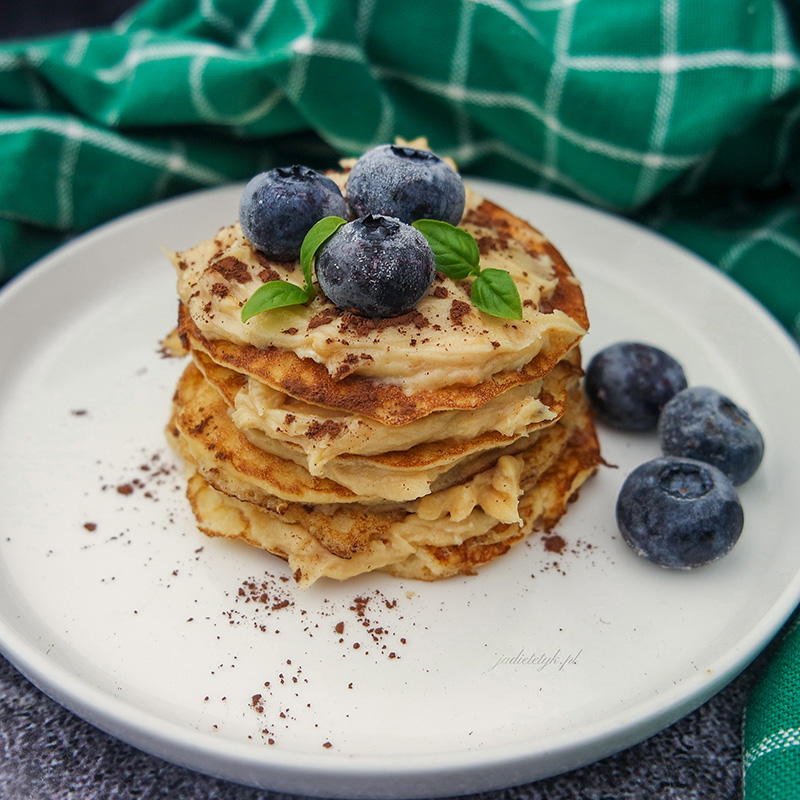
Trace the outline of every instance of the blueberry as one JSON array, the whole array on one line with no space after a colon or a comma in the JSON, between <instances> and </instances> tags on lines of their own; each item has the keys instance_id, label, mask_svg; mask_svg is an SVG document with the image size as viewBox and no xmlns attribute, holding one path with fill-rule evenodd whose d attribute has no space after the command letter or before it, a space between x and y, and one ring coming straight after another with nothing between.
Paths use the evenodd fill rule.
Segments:
<instances>
[{"instance_id":1,"label":"blueberry","mask_svg":"<svg viewBox=\"0 0 800 800\"><path fill-rule=\"evenodd\" d=\"M397 218L409 224L419 219L435 219L457 225L463 215L465 204L465 190L459 174L446 162L430 151L395 145L384 145L372 149L363 155L352 168L347 181L347 196L349 205L357 215L380 214Z\"/></svg>"},{"instance_id":2,"label":"blueberry","mask_svg":"<svg viewBox=\"0 0 800 800\"><path fill-rule=\"evenodd\" d=\"M603 349L592 358L587 368L585 382L586 391L599 419L612 426L626 430L655 430L662 407L676 394L687 386L686 376L682 367L674 358L658 348L646 344L634 342L621 342Z\"/></svg>"},{"instance_id":3,"label":"blueberry","mask_svg":"<svg viewBox=\"0 0 800 800\"><path fill-rule=\"evenodd\" d=\"M665 405L658 423L658 431L662 450L665 455L689 457L709 463L723 471L734 485L738 486L748 480L760 465L764 451L764 442L760 432L747 413L726 396L711 388L699 386L685 389L677 394Z\"/></svg>"},{"instance_id":4,"label":"blueberry","mask_svg":"<svg viewBox=\"0 0 800 800\"><path fill-rule=\"evenodd\" d=\"M672 457L660 457L641 465L628 476L619 495L616 508L617 523L624 540L641 556L663 567L691 568L715 561L729 552L739 538L743 527L744 515L736 490L726 476L714 466L696 460Z\"/></svg>"},{"instance_id":5,"label":"blueberry","mask_svg":"<svg viewBox=\"0 0 800 800\"><path fill-rule=\"evenodd\" d=\"M393 218L379 215L367 215L342 226L319 250L316 262L316 274L321 289L334 304L365 316L378 317L396 316L412 309L430 287L435 271L433 254L426 240L416 229Z\"/></svg>"},{"instance_id":6,"label":"blueberry","mask_svg":"<svg viewBox=\"0 0 800 800\"><path fill-rule=\"evenodd\" d=\"M302 242L309 229L323 217L332 215L344 217L347 212L346 203L337 185L329 178L305 166L294 165L289 167L279 167L255 176L246 186L241 197L239 208L240 225L245 236L255 248L271 259L278 261L292 261L298 259Z\"/></svg>"}]
</instances>

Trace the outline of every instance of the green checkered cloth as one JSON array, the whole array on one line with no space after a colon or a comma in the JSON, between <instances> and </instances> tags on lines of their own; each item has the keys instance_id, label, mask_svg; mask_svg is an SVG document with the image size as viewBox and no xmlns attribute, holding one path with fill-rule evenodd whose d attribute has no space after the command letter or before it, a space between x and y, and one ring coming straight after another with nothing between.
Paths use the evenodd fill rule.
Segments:
<instances>
[{"instance_id":1,"label":"green checkered cloth","mask_svg":"<svg viewBox=\"0 0 800 800\"><path fill-rule=\"evenodd\" d=\"M783 800L800 796L800 661L800 616L796 613L783 632L776 649L749 698L744 721L743 761L746 800Z\"/></svg>"},{"instance_id":2,"label":"green checkered cloth","mask_svg":"<svg viewBox=\"0 0 800 800\"><path fill-rule=\"evenodd\" d=\"M436 151L454 157L464 171L564 195L637 219L684 244L733 277L761 301L796 338L800 335L800 3L773 0L352 0L149 0L108 29L0 45L0 281L7 279L68 238L123 213L177 193L246 178L268 167L296 162L322 167L398 136L426 135ZM795 668L800 641L790 633L749 707L745 732L747 797L782 797L800 784L800 676Z\"/></svg>"}]
</instances>

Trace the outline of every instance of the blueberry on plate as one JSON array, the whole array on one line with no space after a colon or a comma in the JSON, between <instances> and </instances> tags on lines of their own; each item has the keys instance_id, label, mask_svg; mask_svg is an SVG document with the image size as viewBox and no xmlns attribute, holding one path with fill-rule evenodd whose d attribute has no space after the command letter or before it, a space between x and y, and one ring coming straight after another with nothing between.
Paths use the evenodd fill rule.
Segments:
<instances>
[{"instance_id":1,"label":"blueberry on plate","mask_svg":"<svg viewBox=\"0 0 800 800\"><path fill-rule=\"evenodd\" d=\"M435 219L456 225L462 217L465 205L465 190L460 176L447 162L428 150L396 145L382 145L367 151L353 166L348 177L346 190L348 203L357 215L378 214L394 217L408 224L420 219Z\"/></svg>"},{"instance_id":2,"label":"blueberry on plate","mask_svg":"<svg viewBox=\"0 0 800 800\"><path fill-rule=\"evenodd\" d=\"M743 510L735 488L725 475L714 466L691 459L672 457L660 457L645 463L633 471L625 481L618 497L616 509L617 524L624 539L639 555L663 567L688 569L715 561L729 552L741 534L744 519Z\"/></svg>"},{"instance_id":3,"label":"blueberry on plate","mask_svg":"<svg viewBox=\"0 0 800 800\"><path fill-rule=\"evenodd\" d=\"M319 250L316 261L316 276L322 291L337 306L369 317L392 317L411 310L431 286L435 272L434 256L427 241L416 229L393 218L379 215L367 215L340 227Z\"/></svg>"},{"instance_id":4,"label":"blueberry on plate","mask_svg":"<svg viewBox=\"0 0 800 800\"><path fill-rule=\"evenodd\" d=\"M268 258L278 261L292 261L298 259L303 239L312 226L325 216L346 216L347 210L346 203L338 186L329 178L314 170L304 166L296 165L288 167L279 167L255 176L246 186L240 200L239 215L242 231L251 244Z\"/></svg>"},{"instance_id":5,"label":"blueberry on plate","mask_svg":"<svg viewBox=\"0 0 800 800\"><path fill-rule=\"evenodd\" d=\"M763 458L764 444L762 435L747 413L726 396L712 388L699 386L685 389L677 394L665 405L658 423L658 432L662 451L665 455L688 457L712 464L726 474L733 484L737 486L745 482L756 472Z\"/></svg>"},{"instance_id":6,"label":"blueberry on plate","mask_svg":"<svg viewBox=\"0 0 800 800\"><path fill-rule=\"evenodd\" d=\"M671 356L658 348L638 342L621 342L609 346L599 352L591 359L586 371L585 384L586 392L599 419L613 427L632 431L655 430L662 407L676 394L688 385L682 366Z\"/></svg>"}]
</instances>

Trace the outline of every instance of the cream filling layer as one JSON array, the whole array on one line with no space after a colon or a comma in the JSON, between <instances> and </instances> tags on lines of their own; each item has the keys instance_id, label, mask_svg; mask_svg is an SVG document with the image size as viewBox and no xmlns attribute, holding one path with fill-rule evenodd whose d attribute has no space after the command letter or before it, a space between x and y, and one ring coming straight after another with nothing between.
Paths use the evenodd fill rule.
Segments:
<instances>
[{"instance_id":1,"label":"cream filling layer","mask_svg":"<svg viewBox=\"0 0 800 800\"><path fill-rule=\"evenodd\" d=\"M330 461L344 454L371 456L393 451L404 451L420 444L445 440L468 441L488 431L496 431L506 437L516 437L524 434L531 425L553 420L557 415L540 399L542 381L515 387L474 410L436 412L406 425L390 426L362 416L311 405L266 386L263 382L250 378L245 386L237 393L231 416L233 424L258 446L265 447L264 437L295 445L305 454L305 465L313 476L323 476Z\"/></svg>"}]
</instances>

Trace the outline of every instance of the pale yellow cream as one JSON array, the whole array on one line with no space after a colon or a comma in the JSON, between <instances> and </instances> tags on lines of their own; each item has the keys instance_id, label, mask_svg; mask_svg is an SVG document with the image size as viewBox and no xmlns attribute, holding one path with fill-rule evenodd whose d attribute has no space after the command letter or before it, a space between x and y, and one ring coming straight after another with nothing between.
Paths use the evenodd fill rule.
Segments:
<instances>
[{"instance_id":1,"label":"pale yellow cream","mask_svg":"<svg viewBox=\"0 0 800 800\"><path fill-rule=\"evenodd\" d=\"M475 410L437 412L402 426L389 426L366 417L308 404L290 397L251 378L236 396L231 418L235 426L259 446L263 446L261 435L298 446L306 456L303 464L313 476L325 475L324 467L332 460L344 454L370 456L392 451L404 451L423 443L447 440L468 441L488 431L496 431L506 437L517 437L525 434L532 425L552 420L557 416L540 398L542 380L512 388Z\"/></svg>"}]
</instances>

